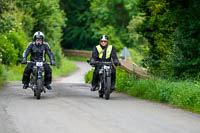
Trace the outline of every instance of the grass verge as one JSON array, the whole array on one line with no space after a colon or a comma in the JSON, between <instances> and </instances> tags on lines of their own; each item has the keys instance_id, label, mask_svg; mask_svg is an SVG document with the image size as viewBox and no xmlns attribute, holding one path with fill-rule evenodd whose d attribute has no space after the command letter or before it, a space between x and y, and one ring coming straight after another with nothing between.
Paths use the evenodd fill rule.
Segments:
<instances>
[{"instance_id":1,"label":"grass verge","mask_svg":"<svg viewBox=\"0 0 200 133\"><path fill-rule=\"evenodd\" d=\"M176 107L188 110L193 112L200 113L200 84L199 82L191 81L174 81L159 79L150 78L145 80L143 79L140 80L136 79L135 75L131 75L126 73L125 71L117 69L117 73L116 84L117 91L126 93L132 96L135 96L144 99L146 99L163 103L168 103L166 104L172 105ZM92 70L85 75L85 82L90 83L92 79Z\"/></svg>"},{"instance_id":2,"label":"grass verge","mask_svg":"<svg viewBox=\"0 0 200 133\"><path fill-rule=\"evenodd\" d=\"M70 60L77 61L86 61L91 59L89 58L79 57L67 56L66 58Z\"/></svg>"},{"instance_id":3,"label":"grass verge","mask_svg":"<svg viewBox=\"0 0 200 133\"><path fill-rule=\"evenodd\" d=\"M8 67L6 66L2 66L3 70L4 70L3 74L3 78L7 80L5 81L20 81L22 80L22 76L25 68L26 66L27 65L23 65L19 64L18 66L12 66ZM76 70L76 66L73 62L68 60L69 59L63 58L62 60L62 64L59 68L52 66L51 65L52 70L52 74L53 78L58 77L74 72Z\"/></svg>"}]
</instances>

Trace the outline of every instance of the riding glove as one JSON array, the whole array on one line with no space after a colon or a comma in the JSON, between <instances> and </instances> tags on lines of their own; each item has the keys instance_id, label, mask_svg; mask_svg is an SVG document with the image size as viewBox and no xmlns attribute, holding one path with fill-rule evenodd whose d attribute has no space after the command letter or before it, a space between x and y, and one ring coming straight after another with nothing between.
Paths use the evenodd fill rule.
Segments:
<instances>
[{"instance_id":1,"label":"riding glove","mask_svg":"<svg viewBox=\"0 0 200 133\"><path fill-rule=\"evenodd\" d=\"M91 57L90 64L93 65L95 64L95 60L92 58Z\"/></svg>"},{"instance_id":2,"label":"riding glove","mask_svg":"<svg viewBox=\"0 0 200 133\"><path fill-rule=\"evenodd\" d=\"M121 64L122 63L118 62L113 63L116 65L114 66L121 66Z\"/></svg>"},{"instance_id":3,"label":"riding glove","mask_svg":"<svg viewBox=\"0 0 200 133\"><path fill-rule=\"evenodd\" d=\"M26 58L23 58L21 62L22 64L26 64L27 62Z\"/></svg>"},{"instance_id":4,"label":"riding glove","mask_svg":"<svg viewBox=\"0 0 200 133\"><path fill-rule=\"evenodd\" d=\"M54 60L51 60L51 65L53 66L57 65L56 64Z\"/></svg>"}]
</instances>

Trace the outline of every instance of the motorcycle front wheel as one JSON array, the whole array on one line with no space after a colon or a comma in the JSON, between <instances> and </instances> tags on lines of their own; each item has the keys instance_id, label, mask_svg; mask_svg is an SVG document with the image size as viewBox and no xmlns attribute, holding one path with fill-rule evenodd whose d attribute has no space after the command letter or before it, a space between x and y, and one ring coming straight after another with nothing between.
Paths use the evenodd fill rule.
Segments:
<instances>
[{"instance_id":1,"label":"motorcycle front wheel","mask_svg":"<svg viewBox=\"0 0 200 133\"><path fill-rule=\"evenodd\" d=\"M42 79L38 79L37 82L37 86L35 92L37 100L38 98L39 100L41 96L42 84L43 84Z\"/></svg>"},{"instance_id":2,"label":"motorcycle front wheel","mask_svg":"<svg viewBox=\"0 0 200 133\"><path fill-rule=\"evenodd\" d=\"M111 77L106 77L105 89L104 94L105 92L105 98L106 100L110 99L111 85Z\"/></svg>"},{"instance_id":3,"label":"motorcycle front wheel","mask_svg":"<svg viewBox=\"0 0 200 133\"><path fill-rule=\"evenodd\" d=\"M99 98L103 98L104 93L103 92L102 88L103 84L100 80L98 84L99 86Z\"/></svg>"}]
</instances>

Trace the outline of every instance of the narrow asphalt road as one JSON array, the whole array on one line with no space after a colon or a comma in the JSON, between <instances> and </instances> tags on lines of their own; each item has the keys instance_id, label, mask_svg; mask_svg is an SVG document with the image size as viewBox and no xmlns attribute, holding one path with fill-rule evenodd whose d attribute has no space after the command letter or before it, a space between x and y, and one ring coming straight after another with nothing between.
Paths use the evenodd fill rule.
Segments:
<instances>
[{"instance_id":1,"label":"narrow asphalt road","mask_svg":"<svg viewBox=\"0 0 200 133\"><path fill-rule=\"evenodd\" d=\"M112 93L110 101L98 98L97 92L90 92L90 85L84 83L84 73L90 69L89 64L81 62L76 62L79 69L74 73L66 77L55 79L53 83L53 90L43 94L40 100L35 99L31 90L23 90L21 82L9 82L5 83L4 87L0 89L0 133L200 133L200 115L167 106L160 104L138 99L124 94L116 93Z\"/></svg>"}]
</instances>

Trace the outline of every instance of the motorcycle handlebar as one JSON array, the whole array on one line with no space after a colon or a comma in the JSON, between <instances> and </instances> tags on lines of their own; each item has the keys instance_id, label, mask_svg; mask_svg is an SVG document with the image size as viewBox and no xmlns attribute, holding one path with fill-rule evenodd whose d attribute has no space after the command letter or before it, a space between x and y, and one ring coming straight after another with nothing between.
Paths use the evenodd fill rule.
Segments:
<instances>
[{"instance_id":1,"label":"motorcycle handlebar","mask_svg":"<svg viewBox=\"0 0 200 133\"><path fill-rule=\"evenodd\" d=\"M112 65L114 63L110 62L102 62L96 61L92 64L105 64ZM88 60L86 61L90 64L92 63Z\"/></svg>"},{"instance_id":2,"label":"motorcycle handlebar","mask_svg":"<svg viewBox=\"0 0 200 133\"><path fill-rule=\"evenodd\" d=\"M95 64L114 64L111 62L102 62L96 61Z\"/></svg>"},{"instance_id":3,"label":"motorcycle handlebar","mask_svg":"<svg viewBox=\"0 0 200 133\"><path fill-rule=\"evenodd\" d=\"M27 65L28 63L32 63L35 64L37 62L33 61L27 61ZM46 64L51 65L51 63L49 62L43 62L43 64Z\"/></svg>"}]
</instances>

